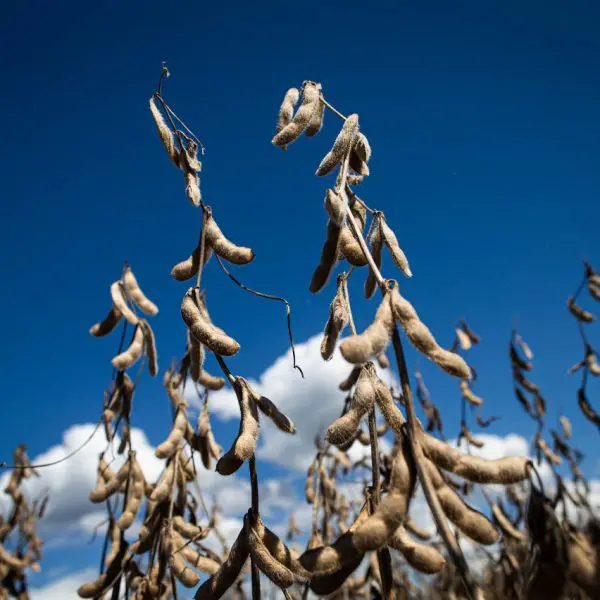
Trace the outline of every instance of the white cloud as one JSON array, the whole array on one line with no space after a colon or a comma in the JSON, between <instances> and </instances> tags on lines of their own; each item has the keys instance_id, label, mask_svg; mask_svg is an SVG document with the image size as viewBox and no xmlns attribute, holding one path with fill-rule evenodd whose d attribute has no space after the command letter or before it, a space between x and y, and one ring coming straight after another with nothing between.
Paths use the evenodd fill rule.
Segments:
<instances>
[{"instance_id":1,"label":"white cloud","mask_svg":"<svg viewBox=\"0 0 600 600\"><path fill-rule=\"evenodd\" d=\"M74 600L79 599L77 589L83 584L96 578L98 574L97 570L92 568L86 568L86 569L70 574L50 582L42 587L36 587L29 590L31 600Z\"/></svg>"}]
</instances>

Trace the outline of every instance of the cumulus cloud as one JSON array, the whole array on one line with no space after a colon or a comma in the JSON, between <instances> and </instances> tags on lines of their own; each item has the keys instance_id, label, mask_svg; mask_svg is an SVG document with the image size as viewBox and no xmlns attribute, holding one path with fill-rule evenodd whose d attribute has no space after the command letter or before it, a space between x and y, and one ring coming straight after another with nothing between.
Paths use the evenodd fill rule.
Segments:
<instances>
[{"instance_id":1,"label":"cumulus cloud","mask_svg":"<svg viewBox=\"0 0 600 600\"><path fill-rule=\"evenodd\" d=\"M78 587L87 582L94 580L97 576L97 569L90 567L74 573L72 573L52 581L41 587L30 588L29 592L31 600L74 600L79 599L77 592Z\"/></svg>"}]
</instances>

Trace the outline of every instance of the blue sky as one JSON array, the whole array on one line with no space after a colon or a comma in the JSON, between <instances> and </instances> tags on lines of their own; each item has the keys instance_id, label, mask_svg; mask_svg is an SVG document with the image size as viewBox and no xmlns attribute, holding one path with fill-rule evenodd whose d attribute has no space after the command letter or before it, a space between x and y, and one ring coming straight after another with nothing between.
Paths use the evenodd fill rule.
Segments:
<instances>
[{"instance_id":1,"label":"blue sky","mask_svg":"<svg viewBox=\"0 0 600 600\"><path fill-rule=\"evenodd\" d=\"M185 200L180 174L170 165L159 142L147 108L163 59L172 71L164 97L207 146L201 188L227 236L256 250L256 261L235 273L251 287L286 296L292 304L295 340L303 342L323 328L333 288L312 296L307 286L319 256L326 221L322 203L327 181L312 175L340 125L330 113L320 136L294 144L285 155L270 144L278 107L286 89L308 78L322 82L326 98L344 113L357 112L373 148L371 176L358 193L370 205L384 210L409 258L414 277L401 287L442 344L449 345L456 320L464 316L484 340L472 358L490 414L503 414L495 433L532 432L512 395L506 344L514 321L536 352L534 378L546 395L552 416L563 406L572 417L579 445L590 450L598 434L576 413L575 383L564 372L580 355L579 337L564 303L580 281L582 256L600 265L597 236L600 213L600 149L598 5L587 2L503 2L391 2L326 4L184 2L176 8L157 2L46 3L5 1L0 7L3 92L0 96L4 134L0 150L0 187L3 196L2 277L4 412L0 433L0 458L9 457L15 444L25 440L33 456L56 444L71 424L94 422L99 414L116 338L92 339L86 331L110 308L108 287L128 259L143 286L162 311L153 320L162 368L183 349L185 330L178 311L186 286L169 278L170 268L194 249L201 216ZM234 372L256 378L288 348L283 307L247 295L231 284L212 261L204 278L213 317L241 341L242 350L231 363ZM165 398L158 382L145 380L136 398L135 420L155 445L167 431ZM426 380L448 423L457 423L459 404L455 383L428 366ZM375 307L359 299L362 274L352 287L359 329L367 325ZM214 427L228 437L236 427L233 421ZM278 472L262 463L263 477ZM290 386L299 384L290 366Z\"/></svg>"}]
</instances>

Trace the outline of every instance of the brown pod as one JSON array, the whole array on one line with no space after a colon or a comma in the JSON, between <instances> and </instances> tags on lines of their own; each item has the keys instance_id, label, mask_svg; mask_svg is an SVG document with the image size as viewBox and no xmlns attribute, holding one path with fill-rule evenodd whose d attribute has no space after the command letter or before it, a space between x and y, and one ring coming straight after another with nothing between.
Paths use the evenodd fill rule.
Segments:
<instances>
[{"instance_id":1,"label":"brown pod","mask_svg":"<svg viewBox=\"0 0 600 600\"><path fill-rule=\"evenodd\" d=\"M338 387L342 391L348 391L355 385L362 370L362 366L359 365L354 367L346 379L340 383Z\"/></svg>"},{"instance_id":2,"label":"brown pod","mask_svg":"<svg viewBox=\"0 0 600 600\"><path fill-rule=\"evenodd\" d=\"M175 553L180 554L189 565L202 572L211 575L215 574L219 570L220 563L208 556L201 555L200 553L179 534L173 525L171 533Z\"/></svg>"},{"instance_id":3,"label":"brown pod","mask_svg":"<svg viewBox=\"0 0 600 600\"><path fill-rule=\"evenodd\" d=\"M286 93L280 107L276 129L277 134L283 130L292 120L294 112L294 109L299 99L300 93L298 89L292 86ZM280 147L285 151L287 148L284 144Z\"/></svg>"},{"instance_id":4,"label":"brown pod","mask_svg":"<svg viewBox=\"0 0 600 600\"><path fill-rule=\"evenodd\" d=\"M381 369L386 369L390 367L390 362L385 352L383 352L376 356L378 364Z\"/></svg>"},{"instance_id":5,"label":"brown pod","mask_svg":"<svg viewBox=\"0 0 600 600\"><path fill-rule=\"evenodd\" d=\"M593 283L592 281L588 281L588 285L587 286L589 294L595 299L595 300L600 302L600 283Z\"/></svg>"},{"instance_id":6,"label":"brown pod","mask_svg":"<svg viewBox=\"0 0 600 600\"><path fill-rule=\"evenodd\" d=\"M321 162L316 172L316 176L323 176L329 174L344 158L351 148L359 128L359 120L357 114L352 114L347 117L334 143L332 148L326 155Z\"/></svg>"},{"instance_id":7,"label":"brown pod","mask_svg":"<svg viewBox=\"0 0 600 600\"><path fill-rule=\"evenodd\" d=\"M444 370L450 374L465 379L470 379L471 371L464 359L457 354L446 350L440 347L429 330L420 320L414 308L410 302L401 296L396 285L387 294L390 298L393 315L403 328L409 339L416 348Z\"/></svg>"},{"instance_id":8,"label":"brown pod","mask_svg":"<svg viewBox=\"0 0 600 600\"><path fill-rule=\"evenodd\" d=\"M178 281L186 281L197 275L200 263L200 244L198 246L189 258L176 264L171 271L171 276ZM212 254L212 247L205 243L204 254L204 259L203 264L206 265Z\"/></svg>"},{"instance_id":9,"label":"brown pod","mask_svg":"<svg viewBox=\"0 0 600 600\"><path fill-rule=\"evenodd\" d=\"M127 300L120 281L115 281L110 288L111 296L114 306L129 323L135 326L138 324L138 316L128 307Z\"/></svg>"},{"instance_id":10,"label":"brown pod","mask_svg":"<svg viewBox=\"0 0 600 600\"><path fill-rule=\"evenodd\" d=\"M249 248L235 245L225 237L211 214L209 214L205 224L205 239L207 244L210 245L216 254L234 264L243 265L250 263L254 259L255 255L253 251Z\"/></svg>"},{"instance_id":11,"label":"brown pod","mask_svg":"<svg viewBox=\"0 0 600 600\"><path fill-rule=\"evenodd\" d=\"M472 346L472 342L470 337L460 328L455 329L457 339L459 343L461 348L465 351L469 350Z\"/></svg>"},{"instance_id":12,"label":"brown pod","mask_svg":"<svg viewBox=\"0 0 600 600\"><path fill-rule=\"evenodd\" d=\"M502 509L496 502L491 503L492 516L504 535L509 537L517 541L523 542L527 540L527 535L515 528Z\"/></svg>"},{"instance_id":13,"label":"brown pod","mask_svg":"<svg viewBox=\"0 0 600 600\"><path fill-rule=\"evenodd\" d=\"M394 325L394 320L390 298L390 294L386 293L377 311L373 323L361 334L351 336L343 341L340 345L340 350L345 359L352 364L357 364L364 363L373 357L378 355L385 350L389 343Z\"/></svg>"},{"instance_id":14,"label":"brown pod","mask_svg":"<svg viewBox=\"0 0 600 600\"><path fill-rule=\"evenodd\" d=\"M194 288L189 288L182 302L181 309L182 318L190 330L190 334L216 354L227 356L231 356L237 353L240 347L238 342L227 335L224 331L210 323L206 318L204 312L200 306L202 301L198 298L198 291Z\"/></svg>"},{"instance_id":15,"label":"brown pod","mask_svg":"<svg viewBox=\"0 0 600 600\"><path fill-rule=\"evenodd\" d=\"M101 322L97 323L90 328L89 333L94 336L98 337L102 337L113 331L120 321L123 314L114 306L113 306L107 316Z\"/></svg>"},{"instance_id":16,"label":"brown pod","mask_svg":"<svg viewBox=\"0 0 600 600\"><path fill-rule=\"evenodd\" d=\"M325 109L326 107L322 99L319 99L318 107L313 114L308 126L304 132L305 137L311 137L317 134L321 129L323 125Z\"/></svg>"},{"instance_id":17,"label":"brown pod","mask_svg":"<svg viewBox=\"0 0 600 600\"><path fill-rule=\"evenodd\" d=\"M250 395L244 379L237 377L234 386L240 409L241 416L238 434L232 446L217 462L216 469L221 475L230 475L237 471L245 461L250 459L254 454L258 438L259 428L258 414L256 404L250 400Z\"/></svg>"},{"instance_id":18,"label":"brown pod","mask_svg":"<svg viewBox=\"0 0 600 600\"><path fill-rule=\"evenodd\" d=\"M339 569L329 573L321 575L316 575L311 578L309 584L310 589L316 594L321 595L333 594L337 590L341 590L345 589L342 587L348 578L360 565L364 557L363 553L357 553L342 565Z\"/></svg>"},{"instance_id":19,"label":"brown pod","mask_svg":"<svg viewBox=\"0 0 600 600\"><path fill-rule=\"evenodd\" d=\"M212 375L206 372L207 371L202 371L198 379L198 383L208 389L212 391L217 391L223 388L225 384L224 378L217 376Z\"/></svg>"},{"instance_id":20,"label":"brown pod","mask_svg":"<svg viewBox=\"0 0 600 600\"><path fill-rule=\"evenodd\" d=\"M199 577L191 568L186 565L184 558L179 552L173 536L172 530L168 529L165 534L164 541L168 564L173 574L181 584L188 588L195 587L200 581Z\"/></svg>"},{"instance_id":21,"label":"brown pod","mask_svg":"<svg viewBox=\"0 0 600 600\"><path fill-rule=\"evenodd\" d=\"M158 503L169 497L175 478L175 460L172 460L166 468L160 480L151 493L149 499L151 502Z\"/></svg>"},{"instance_id":22,"label":"brown pod","mask_svg":"<svg viewBox=\"0 0 600 600\"><path fill-rule=\"evenodd\" d=\"M349 166L352 171L356 174L361 177L365 177L370 175L370 170L366 162L362 161L357 154L354 149L350 152L349 161Z\"/></svg>"},{"instance_id":23,"label":"brown pod","mask_svg":"<svg viewBox=\"0 0 600 600\"><path fill-rule=\"evenodd\" d=\"M102 477L97 483L97 487L89 493L89 500L93 503L102 503L113 494L119 490L124 482L126 481L130 473L131 461L127 460L112 479L106 480Z\"/></svg>"},{"instance_id":24,"label":"brown pod","mask_svg":"<svg viewBox=\"0 0 600 600\"><path fill-rule=\"evenodd\" d=\"M330 360L333 356L339 337L345 328L349 321L350 313L345 291L345 281L343 277L339 277L338 281L336 294L330 305L329 312L329 317L325 327L324 334L320 349L323 360Z\"/></svg>"},{"instance_id":25,"label":"brown pod","mask_svg":"<svg viewBox=\"0 0 600 600\"><path fill-rule=\"evenodd\" d=\"M105 591L111 586L122 571L122 563L127 550L127 544L123 542L120 545L118 551L114 554L112 559L105 572L101 575L93 582L85 583L78 588L77 593L82 598L98 598L102 597Z\"/></svg>"},{"instance_id":26,"label":"brown pod","mask_svg":"<svg viewBox=\"0 0 600 600\"><path fill-rule=\"evenodd\" d=\"M384 217L381 215L380 222L381 232L382 238L394 262L406 277L413 277L406 256L400 247L396 236L392 229L388 225Z\"/></svg>"},{"instance_id":27,"label":"brown pod","mask_svg":"<svg viewBox=\"0 0 600 600\"><path fill-rule=\"evenodd\" d=\"M531 393L535 393L539 392L538 386L527 378L525 376L517 365L513 365L513 375L516 381L526 390Z\"/></svg>"},{"instance_id":28,"label":"brown pod","mask_svg":"<svg viewBox=\"0 0 600 600\"><path fill-rule=\"evenodd\" d=\"M514 368L515 365L521 369L527 371L531 371L533 367L532 363L527 361L532 360L528 357L527 360L522 360L518 354L516 349L512 341L511 341L509 345L509 352L510 358ZM527 345L527 349L531 352L528 346ZM527 358L527 355L524 351L524 353ZM519 337L515 339L520 339ZM522 349L524 347L521 345ZM521 343L524 344L524 342Z\"/></svg>"},{"instance_id":29,"label":"brown pod","mask_svg":"<svg viewBox=\"0 0 600 600\"><path fill-rule=\"evenodd\" d=\"M597 360L596 354L593 350L589 350L587 353L585 362L589 373L596 377L600 376L600 365Z\"/></svg>"},{"instance_id":30,"label":"brown pod","mask_svg":"<svg viewBox=\"0 0 600 600\"><path fill-rule=\"evenodd\" d=\"M260 571L270 579L274 584L283 589L290 587L294 582L294 575L291 570L274 558L262 541L260 537L253 526L248 525L248 542L250 554L254 562Z\"/></svg>"},{"instance_id":31,"label":"brown pod","mask_svg":"<svg viewBox=\"0 0 600 600\"><path fill-rule=\"evenodd\" d=\"M247 387L251 400L255 402L260 411L272 420L275 425L282 431L286 433L295 434L296 430L294 423L284 414L283 414L271 400L259 394L250 386L246 380L243 380L243 384Z\"/></svg>"},{"instance_id":32,"label":"brown pod","mask_svg":"<svg viewBox=\"0 0 600 600\"><path fill-rule=\"evenodd\" d=\"M143 328L138 325L135 330L133 338L127 350L116 356L111 361L114 368L121 371L129 368L139 360L143 354L144 342L144 337Z\"/></svg>"},{"instance_id":33,"label":"brown pod","mask_svg":"<svg viewBox=\"0 0 600 600\"><path fill-rule=\"evenodd\" d=\"M373 260L378 269L381 270L382 257L383 241L380 224L381 218L378 213L375 217L373 232L370 238L370 249ZM365 297L370 300L377 286L377 282L373 270L369 267L369 272L365 284Z\"/></svg>"},{"instance_id":34,"label":"brown pod","mask_svg":"<svg viewBox=\"0 0 600 600\"><path fill-rule=\"evenodd\" d=\"M193 381L198 382L203 368L205 357L205 351L203 345L192 336L188 329L187 336L187 349L189 360L189 370L190 376Z\"/></svg>"},{"instance_id":35,"label":"brown pod","mask_svg":"<svg viewBox=\"0 0 600 600\"><path fill-rule=\"evenodd\" d=\"M201 203L202 197L200 189L200 181L198 175L193 171L186 168L184 172L185 189L185 193L188 200L194 207L199 207Z\"/></svg>"},{"instance_id":36,"label":"brown pod","mask_svg":"<svg viewBox=\"0 0 600 600\"><path fill-rule=\"evenodd\" d=\"M158 307L145 296L140 287L129 265L126 265L124 269L122 278L123 284L127 297L137 304L143 312L149 315L156 315L159 311Z\"/></svg>"},{"instance_id":37,"label":"brown pod","mask_svg":"<svg viewBox=\"0 0 600 600\"><path fill-rule=\"evenodd\" d=\"M338 253L340 259L343 258L347 260L351 265L358 267L365 266L368 262L361 246L349 226L345 224L341 229L340 236L339 249Z\"/></svg>"},{"instance_id":38,"label":"brown pod","mask_svg":"<svg viewBox=\"0 0 600 600\"><path fill-rule=\"evenodd\" d=\"M337 260L338 249L341 229L332 221L328 219L327 228L327 235L326 240L322 248L319 264L315 270L312 277L309 290L313 293L320 291L326 284Z\"/></svg>"},{"instance_id":39,"label":"brown pod","mask_svg":"<svg viewBox=\"0 0 600 600\"><path fill-rule=\"evenodd\" d=\"M205 538L209 535L210 531L208 528L202 528L201 526L195 525L187 521L186 522L182 516L175 516L172 521L174 530L178 532L180 535L189 540L199 541Z\"/></svg>"},{"instance_id":40,"label":"brown pod","mask_svg":"<svg viewBox=\"0 0 600 600\"><path fill-rule=\"evenodd\" d=\"M144 339L144 348L148 358L148 369L151 376L155 377L158 373L157 351L154 333L147 320L141 318L140 323Z\"/></svg>"},{"instance_id":41,"label":"brown pod","mask_svg":"<svg viewBox=\"0 0 600 600\"><path fill-rule=\"evenodd\" d=\"M572 428L570 420L566 416L562 415L559 419L560 424L563 432L563 434L566 439L570 439L572 435Z\"/></svg>"},{"instance_id":42,"label":"brown pod","mask_svg":"<svg viewBox=\"0 0 600 600\"><path fill-rule=\"evenodd\" d=\"M128 495L124 510L117 521L118 528L123 531L131 527L136 517L142 502L144 494L145 479L142 471L136 459L132 458L131 478L128 487Z\"/></svg>"},{"instance_id":43,"label":"brown pod","mask_svg":"<svg viewBox=\"0 0 600 600\"><path fill-rule=\"evenodd\" d=\"M324 204L326 210L330 218L336 225L340 227L344 224L346 217L346 201L342 196L331 189L327 189Z\"/></svg>"},{"instance_id":44,"label":"brown pod","mask_svg":"<svg viewBox=\"0 0 600 600\"><path fill-rule=\"evenodd\" d=\"M595 321L595 316L590 312L585 310L576 304L574 296L568 299L567 305L572 315L579 321L583 323L590 323Z\"/></svg>"},{"instance_id":45,"label":"brown pod","mask_svg":"<svg viewBox=\"0 0 600 600\"><path fill-rule=\"evenodd\" d=\"M280 147L284 147L296 140L309 125L315 113L320 107L320 103L321 85L310 81L305 81L303 87L303 100L298 110L290 122L281 129L272 139L272 144Z\"/></svg>"},{"instance_id":46,"label":"brown pod","mask_svg":"<svg viewBox=\"0 0 600 600\"><path fill-rule=\"evenodd\" d=\"M413 540L403 526L399 526L389 540L389 546L399 551L410 565L421 573L430 574L437 573L443 568L446 563L445 559L441 553L434 547Z\"/></svg>"},{"instance_id":47,"label":"brown pod","mask_svg":"<svg viewBox=\"0 0 600 600\"><path fill-rule=\"evenodd\" d=\"M383 383L380 379L377 379L375 386L376 390L376 401L381 411L388 426L397 434L401 432L401 427L405 420L400 410L396 405L389 387Z\"/></svg>"},{"instance_id":48,"label":"brown pod","mask_svg":"<svg viewBox=\"0 0 600 600\"><path fill-rule=\"evenodd\" d=\"M158 131L162 143L169 157L175 166L180 167L179 152L176 146L173 134L166 123L162 114L156 105L154 97L151 97L149 101L150 110Z\"/></svg>"},{"instance_id":49,"label":"brown pod","mask_svg":"<svg viewBox=\"0 0 600 600\"><path fill-rule=\"evenodd\" d=\"M168 436L165 441L155 448L155 454L157 458L165 459L173 456L179 447L180 443L183 439L189 423L186 412L187 404L185 403L176 408L177 410L172 428Z\"/></svg>"}]
</instances>

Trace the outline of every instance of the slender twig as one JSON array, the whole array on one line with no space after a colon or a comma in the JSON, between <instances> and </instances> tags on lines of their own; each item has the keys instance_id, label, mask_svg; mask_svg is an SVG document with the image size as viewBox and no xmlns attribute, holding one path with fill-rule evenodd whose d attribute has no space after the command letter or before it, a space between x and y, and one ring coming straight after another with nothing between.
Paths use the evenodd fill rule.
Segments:
<instances>
[{"instance_id":1,"label":"slender twig","mask_svg":"<svg viewBox=\"0 0 600 600\"><path fill-rule=\"evenodd\" d=\"M202 209L202 222L200 236L200 244L198 270L195 288L200 289L204 263L205 252L206 224L210 214L208 209Z\"/></svg>"},{"instance_id":2,"label":"slender twig","mask_svg":"<svg viewBox=\"0 0 600 600\"><path fill-rule=\"evenodd\" d=\"M251 487L251 497L250 526L253 527L256 525L259 515L259 499L258 480L256 470L256 464L254 454L249 461L249 467ZM260 576L260 572L254 560L254 556L251 556L251 569L252 591L252 596L253 600L260 600L261 596Z\"/></svg>"},{"instance_id":3,"label":"slender twig","mask_svg":"<svg viewBox=\"0 0 600 600\"><path fill-rule=\"evenodd\" d=\"M324 97L322 93L321 94L321 100L324 105L336 115L343 120L346 121L347 117L346 117L328 102Z\"/></svg>"}]
</instances>

